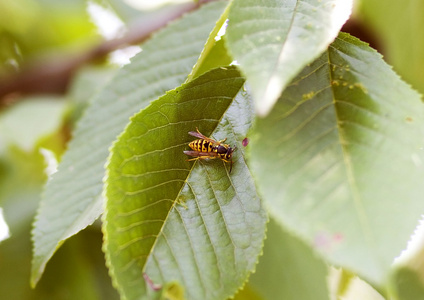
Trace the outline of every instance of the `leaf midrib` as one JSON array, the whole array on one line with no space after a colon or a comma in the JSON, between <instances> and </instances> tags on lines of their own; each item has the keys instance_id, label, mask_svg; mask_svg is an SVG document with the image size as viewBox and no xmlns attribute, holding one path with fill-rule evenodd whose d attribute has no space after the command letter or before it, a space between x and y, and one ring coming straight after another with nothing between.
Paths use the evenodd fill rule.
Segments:
<instances>
[{"instance_id":1,"label":"leaf midrib","mask_svg":"<svg viewBox=\"0 0 424 300\"><path fill-rule=\"evenodd\" d=\"M356 179L351 156L347 147L348 143L348 139L341 125L343 121L339 118L339 114L337 108L337 100L335 96L334 85L332 84L333 80L333 72L331 66L332 66L329 49L327 51L328 70L332 96L332 102L334 107L334 111L337 123L336 126L339 139L339 143L342 153L346 175L350 188L356 215L357 215L360 225L366 241L372 251L373 255L377 261L382 263L381 257L378 253L378 249L375 242L376 240L367 217L363 203L364 199L362 199ZM338 49L332 48L336 51L340 51Z\"/></svg>"},{"instance_id":2,"label":"leaf midrib","mask_svg":"<svg viewBox=\"0 0 424 300\"><path fill-rule=\"evenodd\" d=\"M185 182L181 187L174 200L166 216L154 242L146 258L145 263L143 267L143 272L147 271L146 270L148 259L153 253L157 244L159 240L160 236L165 236L164 229L166 225L170 215L175 207L178 203L178 199L182 193L186 183L192 191L195 196L193 189L187 179L190 178L191 174L197 163L196 160L192 167L186 177ZM243 91L244 83L239 89L232 99L232 101L224 112L221 117L218 121L217 124L210 134L211 137L221 123L232 103L239 93ZM201 275L199 266L196 258L195 257L196 264L196 268ZM214 248L214 253L216 257L216 252L213 243L211 242L212 247ZM192 243L189 235L187 234L191 245ZM202 278L202 276L199 276L203 285L204 285ZM226 169L227 175L229 175L227 168ZM242 78L241 76L236 78ZM234 131L231 126L231 130ZM200 211L199 207L198 209L199 213ZM210 236L208 233L208 239ZM217 257L217 262L219 261ZM172 249L171 247L168 248ZM230 184L233 185L233 183ZM203 216L202 219L203 221ZM221 280L221 275L220 278Z\"/></svg>"}]
</instances>

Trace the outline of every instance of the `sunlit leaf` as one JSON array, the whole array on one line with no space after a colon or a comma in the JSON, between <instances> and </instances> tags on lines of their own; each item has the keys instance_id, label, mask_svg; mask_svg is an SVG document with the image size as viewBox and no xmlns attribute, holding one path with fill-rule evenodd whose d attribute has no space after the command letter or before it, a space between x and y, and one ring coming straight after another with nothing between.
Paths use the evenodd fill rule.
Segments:
<instances>
[{"instance_id":1,"label":"sunlit leaf","mask_svg":"<svg viewBox=\"0 0 424 300\"><path fill-rule=\"evenodd\" d=\"M111 274L123 298L130 299L156 299L159 295L153 286L165 286L171 282L176 282L183 288L186 299L225 299L235 293L253 269L262 247L266 218L255 190L253 180L245 163L243 147L241 143L252 123L252 106L243 87L244 80L235 68L214 70L168 93L137 114L112 148L106 183L106 208L104 216L105 250ZM234 163L231 174L229 164L219 160L189 162L183 151L188 149L187 144L194 138L187 133L197 128L207 136L212 135L217 141L227 137L227 142L238 147L233 157ZM150 279L144 281L143 274Z\"/></svg>"},{"instance_id":2,"label":"sunlit leaf","mask_svg":"<svg viewBox=\"0 0 424 300\"><path fill-rule=\"evenodd\" d=\"M225 46L224 38L223 38L213 43L213 46L208 54L205 58L204 63L200 65L199 69L197 69L195 74L193 74L193 77L199 76L212 69L217 67L230 65L233 59L229 55Z\"/></svg>"},{"instance_id":3,"label":"sunlit leaf","mask_svg":"<svg viewBox=\"0 0 424 300\"><path fill-rule=\"evenodd\" d=\"M274 0L234 0L231 6L227 31L229 49L245 74L252 89L257 112L262 115L266 115L271 109L279 97L282 91L302 68L320 55L334 39L350 14L352 4L352 0L292 0L288 1Z\"/></svg>"},{"instance_id":4,"label":"sunlit leaf","mask_svg":"<svg viewBox=\"0 0 424 300\"><path fill-rule=\"evenodd\" d=\"M181 84L186 78L199 55L209 34L226 5L226 2L214 2L175 22L153 36L151 40L143 45L143 51L132 59L132 63L124 67L111 82L92 102L81 119L57 172L47 185L44 197L40 205L33 232L34 252L31 281L34 285L40 277L47 262L62 242L93 222L102 213L102 200L100 196L102 188L102 179L104 175L104 167L108 154L108 149L112 142L128 122L130 116L148 105L150 101Z\"/></svg>"},{"instance_id":5,"label":"sunlit leaf","mask_svg":"<svg viewBox=\"0 0 424 300\"><path fill-rule=\"evenodd\" d=\"M217 21L215 26L208 39L206 42L201 54L192 71L188 76L187 81L193 80L195 78L209 71L218 67L228 66L232 60L227 51L223 42L222 38L218 40L220 31L225 25L225 23L228 17L229 5L225 10Z\"/></svg>"},{"instance_id":6,"label":"sunlit leaf","mask_svg":"<svg viewBox=\"0 0 424 300\"><path fill-rule=\"evenodd\" d=\"M270 115L258 121L249 146L251 150L250 158L259 189L276 220L298 234L331 262L358 273L361 277L375 284L383 285L390 266L395 258L406 245L407 241L424 209L422 198L424 194L424 107L419 95L400 79L382 59L380 55L363 43L342 33L322 56L302 71L286 90Z\"/></svg>"}]
</instances>

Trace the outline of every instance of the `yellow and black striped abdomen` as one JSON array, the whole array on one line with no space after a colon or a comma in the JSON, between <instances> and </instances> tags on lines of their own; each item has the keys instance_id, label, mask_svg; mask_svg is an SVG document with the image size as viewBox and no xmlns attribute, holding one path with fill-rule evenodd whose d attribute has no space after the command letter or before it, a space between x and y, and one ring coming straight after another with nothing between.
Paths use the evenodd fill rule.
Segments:
<instances>
[{"instance_id":1,"label":"yellow and black striped abdomen","mask_svg":"<svg viewBox=\"0 0 424 300\"><path fill-rule=\"evenodd\" d=\"M195 140L189 143L189 147L195 151L204 152L217 152L215 151L217 150L213 151L214 148L211 142L208 141L203 139L197 139L199 140Z\"/></svg>"}]
</instances>

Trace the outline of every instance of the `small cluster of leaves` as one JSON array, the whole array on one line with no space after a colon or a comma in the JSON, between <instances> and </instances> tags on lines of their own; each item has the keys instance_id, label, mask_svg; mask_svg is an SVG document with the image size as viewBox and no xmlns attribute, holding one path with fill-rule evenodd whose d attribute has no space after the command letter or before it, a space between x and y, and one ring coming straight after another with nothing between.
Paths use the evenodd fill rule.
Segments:
<instances>
[{"instance_id":1,"label":"small cluster of leaves","mask_svg":"<svg viewBox=\"0 0 424 300\"><path fill-rule=\"evenodd\" d=\"M343 0L301 1L253 0L214 1L168 25L143 45L143 51L116 74L111 82L94 97L84 113L56 173L48 183L38 211L33 231L34 253L31 279L34 286L40 278L48 261L63 242L92 223L103 213L104 252L111 277L122 299L225 299L229 297L263 299L329 299L330 295L347 295L350 289L334 289L326 283L328 271L325 263L341 267L362 277L384 294L395 299L402 296L415 299L403 280L411 280L417 293L422 289L420 274L412 267L413 258L393 266L393 260L404 248L424 209L421 198L424 193L424 108L420 96L396 75L377 52L361 41L338 31L349 16L352 2ZM225 139L235 148L231 173L229 164L218 159L189 161L183 152L192 138L187 133L197 128L205 135L217 140ZM228 18L227 33L218 41L216 35ZM382 296L367 285L375 300ZM353 278L342 273L339 279ZM262 250L265 254L257 266ZM227 65L235 60L237 67ZM268 218L270 227L265 235Z\"/></svg>"}]
</instances>

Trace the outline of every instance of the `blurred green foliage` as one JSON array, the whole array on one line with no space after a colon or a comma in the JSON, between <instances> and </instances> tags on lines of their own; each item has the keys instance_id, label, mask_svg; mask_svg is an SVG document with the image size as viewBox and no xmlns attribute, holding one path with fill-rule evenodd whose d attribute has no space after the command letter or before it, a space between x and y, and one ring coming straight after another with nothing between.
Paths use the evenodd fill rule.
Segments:
<instances>
[{"instance_id":1,"label":"blurred green foliage","mask_svg":"<svg viewBox=\"0 0 424 300\"><path fill-rule=\"evenodd\" d=\"M97 35L96 28L89 18L86 8L87 3L83 0L67 0L58 2L54 1L16 0L18 1L0 1L0 75L5 72L20 68L23 64L38 56L48 56L58 52L58 50L63 51L77 50L90 45L94 42Z\"/></svg>"},{"instance_id":2,"label":"blurred green foliage","mask_svg":"<svg viewBox=\"0 0 424 300\"><path fill-rule=\"evenodd\" d=\"M397 73L406 81L421 93L424 93L424 76L422 76L422 72L424 64L424 36L421 31L424 26L424 1L408 0L401 1L393 0L361 0L359 4L356 17L363 22L365 28L372 32L375 38L381 45L381 49L377 49L383 53L387 62L392 65Z\"/></svg>"},{"instance_id":3,"label":"blurred green foliage","mask_svg":"<svg viewBox=\"0 0 424 300\"><path fill-rule=\"evenodd\" d=\"M112 286L101 250L102 240L100 225L96 223L65 243L51 260L37 288L32 290L29 285L31 257L31 226L47 177L45 171L47 163L39 149L44 148L52 151L59 160L65 149L73 128L92 95L109 80L115 69L105 61L95 67L78 70L71 79L71 87L67 94L59 96L26 97L26 102L18 95L13 95L12 100L19 100L0 110L0 204L12 236L0 243L0 299L14 300L39 299L119 299L118 294ZM72 53L81 53L99 42L100 36L87 11L88 0L16 0L12 1L0 1L0 78L6 78L41 58L49 58ZM421 73L424 63L424 36L421 32L424 24L424 2L409 0L363 0L358 2L358 8L354 16L381 46L378 50L385 54L385 58L404 79L420 92L424 93L424 77ZM136 22L141 16L153 18L157 12L141 13L118 0L108 1L95 1L109 8L113 8L126 24ZM236 299L263 299L256 293L265 294L272 290L262 291L257 285L266 290L267 283L265 265L260 267L251 284L239 293ZM269 235L284 235L287 240L292 238L285 233L281 233L272 224ZM266 242L265 254L276 250L280 245ZM408 294L411 286L401 279L401 294ZM417 286L417 290L423 290L415 276L408 273ZM267 256L261 260L271 267L274 261ZM218 41L220 47L214 51L225 53L224 45ZM312 262L322 267L320 262L308 254ZM295 240L300 250L304 245Z\"/></svg>"},{"instance_id":4,"label":"blurred green foliage","mask_svg":"<svg viewBox=\"0 0 424 300\"><path fill-rule=\"evenodd\" d=\"M39 149L48 149L59 159L66 148L71 132L91 97L108 82L117 69L105 60L93 66L85 67L77 71L71 81L67 94L63 96L47 96L23 97L12 95L12 104L4 106L0 111L0 205L11 234L9 238L0 242L0 299L119 299L118 293L112 286L101 250L102 244L102 236L99 223L93 225L68 241L58 251L52 259L43 277L35 289L31 289L29 283L32 252L31 233L32 225L47 176L45 172L47 164ZM90 18L87 8L91 1L77 0L54 1L48 0L19 0L15 1L0 1L0 77L7 78L41 59L61 57L65 59L69 53L82 53L99 42L100 38L96 27ZM92 1L110 11L115 10L124 22L131 23L149 15L136 10L121 1ZM159 12L152 12L152 18Z\"/></svg>"}]
</instances>

